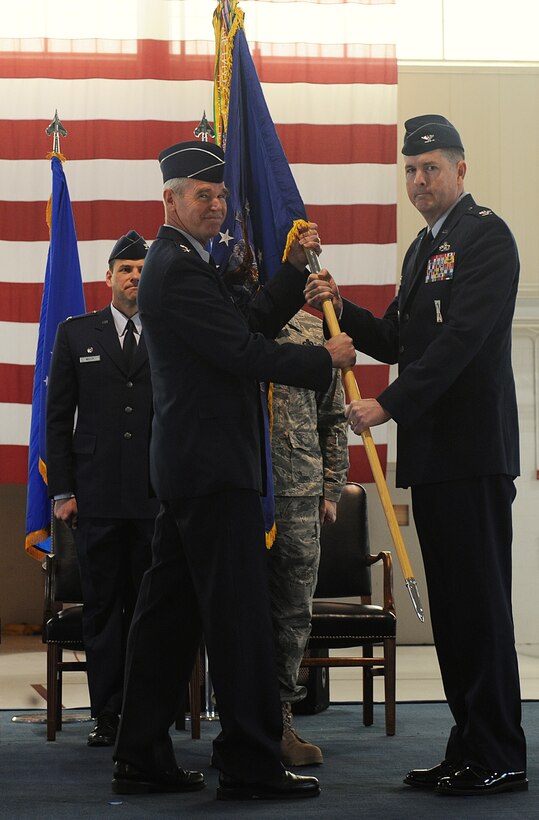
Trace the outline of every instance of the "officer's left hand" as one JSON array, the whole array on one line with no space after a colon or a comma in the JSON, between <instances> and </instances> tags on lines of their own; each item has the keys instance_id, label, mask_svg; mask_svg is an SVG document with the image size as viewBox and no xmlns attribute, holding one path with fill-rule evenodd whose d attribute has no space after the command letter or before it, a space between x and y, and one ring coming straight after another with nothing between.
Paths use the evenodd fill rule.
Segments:
<instances>
[{"instance_id":1,"label":"officer's left hand","mask_svg":"<svg viewBox=\"0 0 539 820\"><path fill-rule=\"evenodd\" d=\"M376 399L371 398L352 401L346 408L345 415L353 432L358 435L368 428L382 424L389 420L391 416L379 403Z\"/></svg>"},{"instance_id":2,"label":"officer's left hand","mask_svg":"<svg viewBox=\"0 0 539 820\"><path fill-rule=\"evenodd\" d=\"M305 249L313 250L318 256L321 252L320 238L317 231L317 224L309 221L309 227L300 229L299 238L293 241L288 253L287 261L299 270L303 271L307 264L307 258L305 253Z\"/></svg>"}]
</instances>

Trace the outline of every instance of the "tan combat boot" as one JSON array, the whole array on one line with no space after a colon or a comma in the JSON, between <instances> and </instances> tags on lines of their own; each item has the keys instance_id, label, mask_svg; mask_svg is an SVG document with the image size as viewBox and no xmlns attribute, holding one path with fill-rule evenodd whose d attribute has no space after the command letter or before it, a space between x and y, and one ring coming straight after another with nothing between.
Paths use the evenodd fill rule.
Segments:
<instances>
[{"instance_id":1,"label":"tan combat boot","mask_svg":"<svg viewBox=\"0 0 539 820\"><path fill-rule=\"evenodd\" d=\"M282 703L283 726L283 730L281 746L281 760L284 765L289 766L301 766L319 764L323 764L323 757L321 749L317 746L307 741L303 740L292 726L292 715L290 703Z\"/></svg>"}]
</instances>

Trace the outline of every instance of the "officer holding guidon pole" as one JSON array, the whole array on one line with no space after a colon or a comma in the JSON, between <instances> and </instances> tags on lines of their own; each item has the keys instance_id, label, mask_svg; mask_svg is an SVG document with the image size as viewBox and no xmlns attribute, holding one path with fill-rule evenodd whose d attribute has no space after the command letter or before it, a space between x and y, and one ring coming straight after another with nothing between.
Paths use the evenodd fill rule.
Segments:
<instances>
[{"instance_id":1,"label":"officer holding guidon pole","mask_svg":"<svg viewBox=\"0 0 539 820\"><path fill-rule=\"evenodd\" d=\"M511 606L511 505L515 496L514 479L519 473L518 417L511 359L511 328L519 276L518 250L509 228L491 209L477 205L464 186L466 167L463 144L455 127L441 115L424 115L407 120L403 150L408 198L428 222L405 254L399 291L381 319L340 297L337 286L327 271L311 274L304 294L310 305L320 309L324 301L331 298L341 328L353 337L356 348L381 361L399 364L399 375L378 397L352 401L348 409L348 422L355 434L394 418L398 425L397 486L411 487L413 511L425 566L433 631L446 695L454 720L443 761L432 768L410 770L404 782L416 788L433 789L444 795L477 795L527 789L525 740L521 725L520 691Z\"/></svg>"}]
</instances>

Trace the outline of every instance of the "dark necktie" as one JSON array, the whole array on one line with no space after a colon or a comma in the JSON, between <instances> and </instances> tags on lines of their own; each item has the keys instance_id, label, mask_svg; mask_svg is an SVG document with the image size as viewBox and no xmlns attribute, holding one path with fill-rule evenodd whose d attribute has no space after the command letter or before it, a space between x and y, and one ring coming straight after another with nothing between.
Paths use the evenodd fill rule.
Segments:
<instances>
[{"instance_id":1,"label":"dark necktie","mask_svg":"<svg viewBox=\"0 0 539 820\"><path fill-rule=\"evenodd\" d=\"M137 347L137 343L135 337L135 327L132 320L128 319L124 333L123 354L127 369L130 370L133 362L134 357Z\"/></svg>"},{"instance_id":2,"label":"dark necktie","mask_svg":"<svg viewBox=\"0 0 539 820\"><path fill-rule=\"evenodd\" d=\"M414 264L415 270L418 270L419 266L423 261L424 257L432 242L433 237L429 228L423 235L421 239L418 244Z\"/></svg>"}]
</instances>

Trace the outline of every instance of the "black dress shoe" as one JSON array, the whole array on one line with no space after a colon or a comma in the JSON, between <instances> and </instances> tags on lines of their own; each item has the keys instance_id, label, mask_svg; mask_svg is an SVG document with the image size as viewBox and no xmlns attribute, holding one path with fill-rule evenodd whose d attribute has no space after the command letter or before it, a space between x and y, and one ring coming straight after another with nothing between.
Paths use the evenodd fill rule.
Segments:
<instances>
[{"instance_id":1,"label":"black dress shoe","mask_svg":"<svg viewBox=\"0 0 539 820\"><path fill-rule=\"evenodd\" d=\"M119 720L118 716L112 713L104 713L98 716L95 726L88 736L88 746L100 747L105 746L113 746L115 742Z\"/></svg>"},{"instance_id":2,"label":"black dress shoe","mask_svg":"<svg viewBox=\"0 0 539 820\"><path fill-rule=\"evenodd\" d=\"M446 795L478 795L493 794L508 791L528 790L528 782L525 771L511 772L496 772L478 767L469 765L452 775L440 779L436 788L437 792Z\"/></svg>"},{"instance_id":3,"label":"black dress shoe","mask_svg":"<svg viewBox=\"0 0 539 820\"><path fill-rule=\"evenodd\" d=\"M112 791L117 794L129 794L171 792L183 792L200 790L205 787L204 775L200 772L194 771L187 771L178 767L169 771L144 772L121 760L115 762L112 784Z\"/></svg>"},{"instance_id":4,"label":"black dress shoe","mask_svg":"<svg viewBox=\"0 0 539 820\"><path fill-rule=\"evenodd\" d=\"M436 766L428 769L414 769L408 772L403 781L406 784L415 787L425 789L435 789L439 780L443 777L452 775L459 770L460 766L449 761L445 760Z\"/></svg>"},{"instance_id":5,"label":"black dress shoe","mask_svg":"<svg viewBox=\"0 0 539 820\"><path fill-rule=\"evenodd\" d=\"M219 786L217 790L217 800L277 799L305 798L318 796L320 792L319 780L311 776L299 776L284 770L282 777L275 781L267 781L256 783L247 783L230 777L221 772L219 776Z\"/></svg>"}]
</instances>

